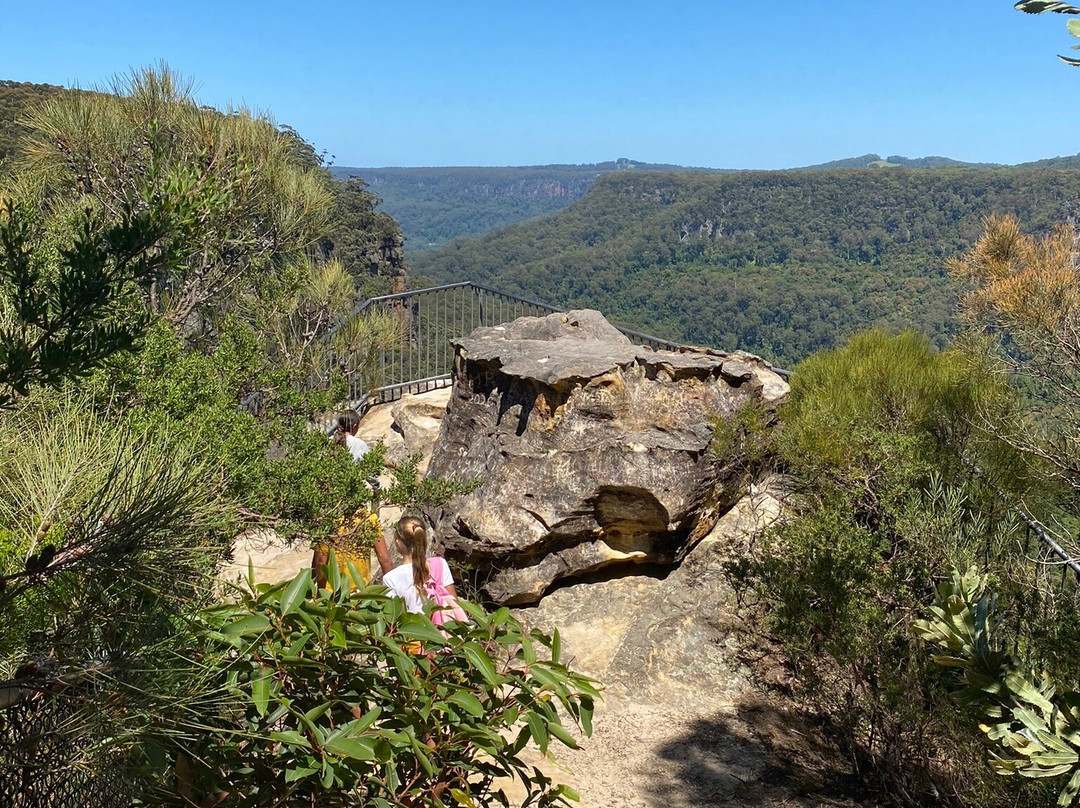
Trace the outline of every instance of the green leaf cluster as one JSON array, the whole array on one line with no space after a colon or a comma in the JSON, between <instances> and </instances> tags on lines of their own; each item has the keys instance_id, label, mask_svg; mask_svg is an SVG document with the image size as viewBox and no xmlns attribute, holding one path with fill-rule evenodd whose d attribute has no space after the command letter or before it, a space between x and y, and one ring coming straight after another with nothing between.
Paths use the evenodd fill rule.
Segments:
<instances>
[{"instance_id":1,"label":"green leaf cluster","mask_svg":"<svg viewBox=\"0 0 1080 808\"><path fill-rule=\"evenodd\" d=\"M333 553L327 571L329 589L318 589L306 572L279 584L250 586L233 602L212 607L201 614L209 642L202 654L208 669L210 694L193 733L181 744L193 764L186 797L197 801L208 794L222 794L225 805L264 806L291 804L398 806L478 806L507 803L498 778L515 777L527 789L526 805L559 805L577 797L522 761L521 752L532 741L545 754L555 742L576 748L578 742L563 723L568 716L588 736L598 691L595 682L569 669L562 660L558 637L527 630L504 608L490 615L465 602L471 621L436 629L427 616L407 613L402 600L388 597L382 586L353 590ZM177 798L161 795L168 805Z\"/></svg>"},{"instance_id":2,"label":"green leaf cluster","mask_svg":"<svg viewBox=\"0 0 1080 808\"><path fill-rule=\"evenodd\" d=\"M121 421L101 416L85 397L52 393L28 398L0 419L0 706L5 707L0 763L8 785L22 782L25 799L51 801L56 783L82 782L106 772L119 782L130 783L139 769L133 751L170 710L183 710L180 699L192 677L171 663L176 647L194 642L190 614L211 600L210 574L232 535L213 476L208 473L199 448L160 432L135 436ZM23 779L28 770L48 774Z\"/></svg>"},{"instance_id":3,"label":"green leaf cluster","mask_svg":"<svg viewBox=\"0 0 1080 808\"><path fill-rule=\"evenodd\" d=\"M4 162L7 158L16 154L18 141L27 133L22 121L27 110L40 103L50 96L64 92L73 92L54 85L0 80L0 173L5 167Z\"/></svg>"},{"instance_id":4,"label":"green leaf cluster","mask_svg":"<svg viewBox=\"0 0 1080 808\"><path fill-rule=\"evenodd\" d=\"M103 410L123 419L136 434L167 433L183 444L201 447L209 475L216 480L224 496L239 506L240 524L271 526L283 536L318 540L333 534L341 520L372 501L366 479L380 474L385 453L380 445L358 464L343 448L332 443L321 430L311 428L311 422L333 407L342 386L306 391L307 371L275 361L263 349L263 341L250 324L232 319L223 325L218 345L211 351L193 351L173 328L160 320L151 327L141 351L123 358L92 379L97 399ZM257 397L257 409L238 406L248 396Z\"/></svg>"},{"instance_id":5,"label":"green leaf cluster","mask_svg":"<svg viewBox=\"0 0 1080 808\"><path fill-rule=\"evenodd\" d=\"M305 164L295 151L293 140L277 129L268 118L238 108L223 113L195 102L189 81L163 64L116 78L107 92L54 94L26 112L18 158L13 163L12 195L38 207L46 225L62 232L71 209L89 206L114 220L136 189L145 189L141 199L165 199L173 208L172 247L176 260L156 273L148 285L147 298L151 307L191 333L205 331L203 318L229 309L234 295L253 287L261 275L275 272L285 260L314 245L328 224L332 198L328 177L323 170Z\"/></svg>"},{"instance_id":6,"label":"green leaf cluster","mask_svg":"<svg viewBox=\"0 0 1080 808\"><path fill-rule=\"evenodd\" d=\"M917 635L940 650L932 657L936 664L956 672L964 686L953 695L960 704L978 709L979 726L989 751L991 768L997 773L1035 779L1068 777L1057 798L1060 806L1074 805L1080 797L1080 692L1060 692L1046 672L1038 677L1016 665L1007 653L998 646L996 598L987 591L987 579L972 568L965 573L954 570L950 578L938 585L935 601L926 618L914 622L912 628Z\"/></svg>"},{"instance_id":7,"label":"green leaf cluster","mask_svg":"<svg viewBox=\"0 0 1080 808\"><path fill-rule=\"evenodd\" d=\"M1016 9L1026 13L1037 14L1048 12L1070 15L1080 15L1080 9L1072 5L1054 0L1022 0L1014 5ZM1080 37L1080 21L1070 20L1067 24L1067 31L1075 37ZM1072 66L1080 66L1080 59L1058 55L1060 60ZM1074 45L1072 49L1076 50L1080 49L1080 45Z\"/></svg>"},{"instance_id":8,"label":"green leaf cluster","mask_svg":"<svg viewBox=\"0 0 1080 808\"><path fill-rule=\"evenodd\" d=\"M168 266L168 257L158 249L170 222L157 211L125 209L118 224L109 224L87 210L80 218L72 241L58 249L55 261L48 261L34 246L41 235L35 232L34 217L9 200L0 211L0 409L27 395L32 386L58 387L64 381L88 375L93 369L117 353L133 348L149 322L139 294L155 273Z\"/></svg>"}]
</instances>

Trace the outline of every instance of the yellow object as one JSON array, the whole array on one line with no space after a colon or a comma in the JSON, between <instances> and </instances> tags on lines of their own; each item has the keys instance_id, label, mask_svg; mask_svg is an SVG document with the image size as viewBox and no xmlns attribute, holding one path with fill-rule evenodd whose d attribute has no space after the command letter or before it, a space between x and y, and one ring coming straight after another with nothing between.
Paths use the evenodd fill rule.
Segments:
<instances>
[{"instance_id":1,"label":"yellow object","mask_svg":"<svg viewBox=\"0 0 1080 808\"><path fill-rule=\"evenodd\" d=\"M334 549L338 560L339 567L344 574L350 578L350 589L362 588L370 581L371 575L370 554L359 554L345 550L324 542L317 543L314 549L316 553L328 553L329 549ZM354 566L361 576L360 582L352 579L349 567L350 563ZM324 584L324 588L331 588L328 582Z\"/></svg>"},{"instance_id":2,"label":"yellow object","mask_svg":"<svg viewBox=\"0 0 1080 808\"><path fill-rule=\"evenodd\" d=\"M348 565L353 563L364 580L358 581L352 580L350 589L365 587L371 578L370 548L382 535L382 525L377 515L362 507L357 510L347 522L345 518L341 518L335 536L328 542L319 543L315 548L316 552L327 552L331 548L335 551L341 570L348 575Z\"/></svg>"}]
</instances>

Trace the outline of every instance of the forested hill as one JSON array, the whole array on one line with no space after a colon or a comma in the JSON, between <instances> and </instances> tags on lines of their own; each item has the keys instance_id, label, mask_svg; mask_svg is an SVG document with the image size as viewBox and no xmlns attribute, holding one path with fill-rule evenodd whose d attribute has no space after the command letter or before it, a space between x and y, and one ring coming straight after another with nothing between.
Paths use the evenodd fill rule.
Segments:
<instances>
[{"instance_id":1,"label":"forested hill","mask_svg":"<svg viewBox=\"0 0 1080 808\"><path fill-rule=\"evenodd\" d=\"M1039 168L944 168L911 170L852 169L806 172L670 173L614 173L601 176L583 198L559 213L413 256L413 273L437 281L473 280L566 307L597 307L619 322L666 337L724 348L742 348L787 365L866 327L917 328L941 343L953 331L956 288L944 269L945 260L970 246L981 232L983 217L992 212L1015 213L1029 231L1047 231L1080 210L1080 172Z\"/></svg>"},{"instance_id":2,"label":"forested hill","mask_svg":"<svg viewBox=\"0 0 1080 808\"><path fill-rule=\"evenodd\" d=\"M598 175L615 172L710 170L688 168L673 165L640 163L626 158L594 164L503 167L358 168L333 166L330 171L338 178L360 176L382 200L383 208L401 224L409 253L435 247L460 237L480 234L561 209L584 195Z\"/></svg>"},{"instance_id":3,"label":"forested hill","mask_svg":"<svg viewBox=\"0 0 1080 808\"><path fill-rule=\"evenodd\" d=\"M363 294L384 294L395 289L395 279L403 279L406 269L403 251L403 238L398 223L384 212L376 209L378 200L357 181L334 182L325 170L317 150L290 127L282 125L280 129L294 139L296 160L316 167L334 196L332 223L317 246L324 254L340 260ZM21 139L28 131L23 122L36 108L57 95L84 92L52 85L0 80L0 179L20 157L22 144Z\"/></svg>"},{"instance_id":4,"label":"forested hill","mask_svg":"<svg viewBox=\"0 0 1080 808\"><path fill-rule=\"evenodd\" d=\"M28 109L57 93L64 92L64 88L53 85L0 80L0 163L13 152L19 137L24 132L24 128L19 122Z\"/></svg>"},{"instance_id":5,"label":"forested hill","mask_svg":"<svg viewBox=\"0 0 1080 808\"><path fill-rule=\"evenodd\" d=\"M343 178L353 175L363 178L383 201L384 208L401 223L409 254L438 247L457 238L477 235L560 210L583 196L598 177L609 173L663 171L730 173L735 169L690 168L672 165L643 163L621 158L614 161L590 164L502 167L355 168L351 167L331 167L335 176ZM860 156L789 169L793 171L815 171L839 168L894 168L991 167L987 164L968 163L941 156L910 158L897 155L885 157L869 152ZM1072 168L1080 166L1080 158L1062 157L1039 162L1031 167Z\"/></svg>"}]
</instances>

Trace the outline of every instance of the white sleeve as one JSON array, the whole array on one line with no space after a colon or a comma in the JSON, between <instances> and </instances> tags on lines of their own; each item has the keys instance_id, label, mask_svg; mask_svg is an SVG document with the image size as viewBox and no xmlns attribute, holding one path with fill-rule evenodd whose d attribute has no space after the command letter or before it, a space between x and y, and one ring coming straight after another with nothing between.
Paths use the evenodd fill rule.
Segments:
<instances>
[{"instance_id":1,"label":"white sleeve","mask_svg":"<svg viewBox=\"0 0 1080 808\"><path fill-rule=\"evenodd\" d=\"M346 446L355 461L359 461L371 450L366 442L356 436L350 435L346 435Z\"/></svg>"},{"instance_id":2,"label":"white sleeve","mask_svg":"<svg viewBox=\"0 0 1080 808\"><path fill-rule=\"evenodd\" d=\"M391 596L401 597L401 594L397 591L394 580L385 574L381 582L387 589Z\"/></svg>"},{"instance_id":3,"label":"white sleeve","mask_svg":"<svg viewBox=\"0 0 1080 808\"><path fill-rule=\"evenodd\" d=\"M382 580L383 584L390 592L392 596L404 598L406 595L401 584L401 566L398 566L384 575Z\"/></svg>"}]
</instances>

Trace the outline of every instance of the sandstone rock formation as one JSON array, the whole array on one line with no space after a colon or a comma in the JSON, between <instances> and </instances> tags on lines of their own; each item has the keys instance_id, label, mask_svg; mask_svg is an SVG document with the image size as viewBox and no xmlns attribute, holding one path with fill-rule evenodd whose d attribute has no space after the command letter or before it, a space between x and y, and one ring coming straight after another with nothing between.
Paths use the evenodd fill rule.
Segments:
<instances>
[{"instance_id":1,"label":"sandstone rock formation","mask_svg":"<svg viewBox=\"0 0 1080 808\"><path fill-rule=\"evenodd\" d=\"M688 554L678 567L663 575L632 575L565 586L545 596L539 604L515 611L528 625L561 633L563 657L577 671L593 676L604 684L604 700L597 705L593 735L576 751L559 750L555 765L537 751L525 750L529 762L580 793L582 808L711 808L715 806L757 806L761 808L856 807L836 785L853 779L846 756L829 744L814 717L760 684L790 684L790 671L767 642L749 640L739 616L736 595L723 570L726 563L745 557L754 536L779 520L787 481L773 476L757 483Z\"/></svg>"},{"instance_id":2,"label":"sandstone rock formation","mask_svg":"<svg viewBox=\"0 0 1080 808\"><path fill-rule=\"evenodd\" d=\"M753 485L721 518L675 569L662 576L628 575L610 580L569 585L545 597L535 608L521 613L532 625L561 632L564 650L580 670L603 681L610 695L632 697L661 696L672 702L702 689L730 694L750 688L747 673L726 649L731 638L729 623L738 610L724 563L745 557L754 538L781 519L786 480L774 475Z\"/></svg>"},{"instance_id":3,"label":"sandstone rock formation","mask_svg":"<svg viewBox=\"0 0 1080 808\"><path fill-rule=\"evenodd\" d=\"M398 467L414 454L419 453L423 456L418 468L421 474L426 470L432 450L440 431L441 421L451 392L449 387L420 394L407 394L395 403L376 407L363 417L358 435L372 445L381 439L387 447L386 463L392 468Z\"/></svg>"},{"instance_id":4,"label":"sandstone rock formation","mask_svg":"<svg viewBox=\"0 0 1080 808\"><path fill-rule=\"evenodd\" d=\"M310 545L304 542L286 542L271 528L253 528L243 532L234 540L230 560L220 563L217 573L218 580L233 583L246 581L250 564L257 582L275 582L292 578L301 569L310 568L312 554Z\"/></svg>"},{"instance_id":5,"label":"sandstone rock formation","mask_svg":"<svg viewBox=\"0 0 1080 808\"><path fill-rule=\"evenodd\" d=\"M513 321L509 325L480 329L456 343L454 388L429 468L430 474L462 481L483 479L479 488L434 515L436 541L450 555L493 571L485 586L488 596L504 604L536 602L553 582L615 564L633 562L670 563L679 559L743 493L738 476L726 475L710 455L711 417L730 417L748 403L774 404L787 394L787 385L763 360L749 355L698 349L659 351L634 345L597 312L586 310Z\"/></svg>"}]
</instances>

